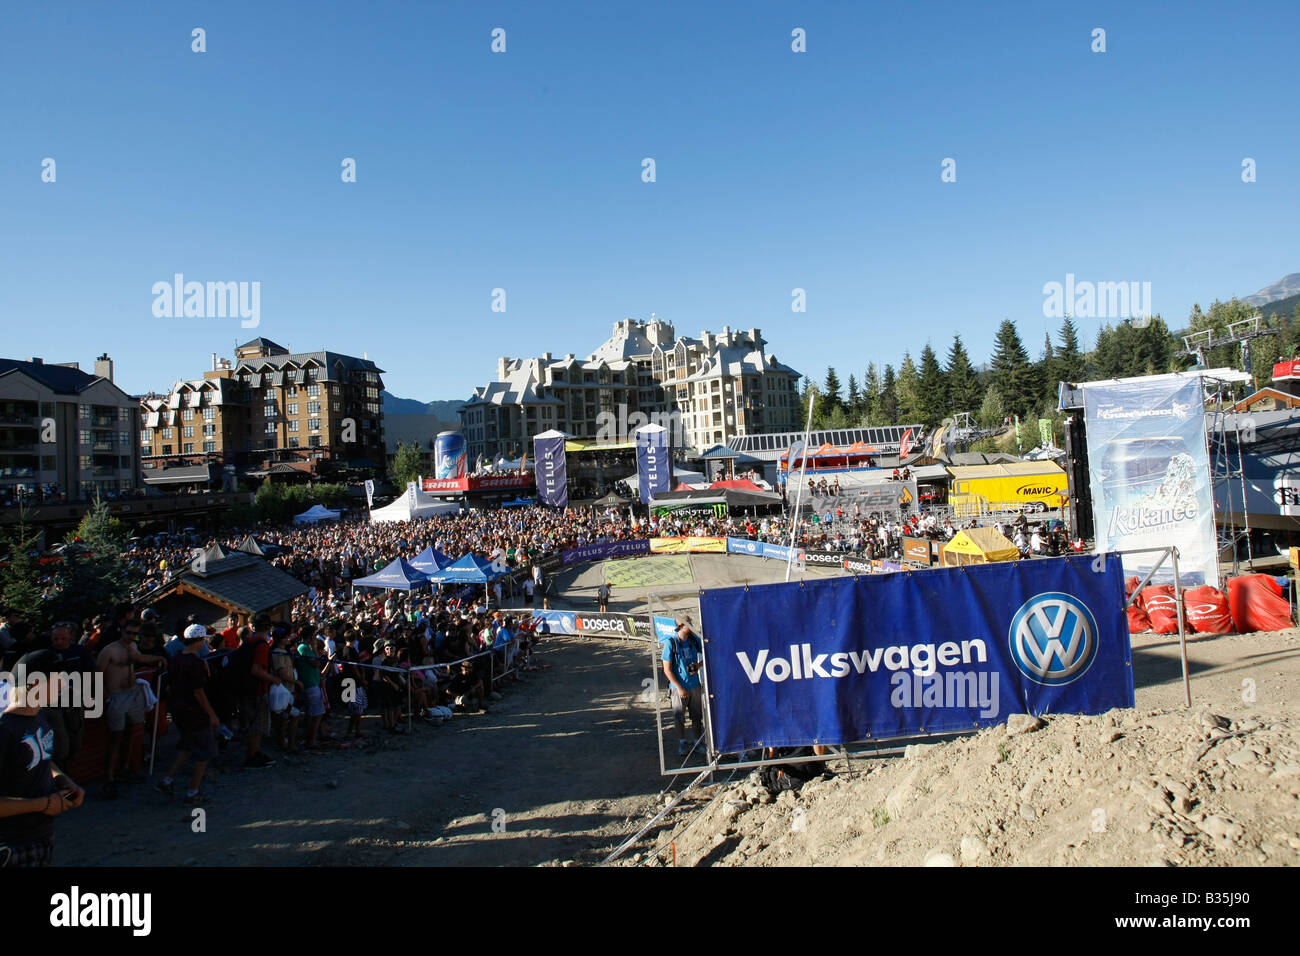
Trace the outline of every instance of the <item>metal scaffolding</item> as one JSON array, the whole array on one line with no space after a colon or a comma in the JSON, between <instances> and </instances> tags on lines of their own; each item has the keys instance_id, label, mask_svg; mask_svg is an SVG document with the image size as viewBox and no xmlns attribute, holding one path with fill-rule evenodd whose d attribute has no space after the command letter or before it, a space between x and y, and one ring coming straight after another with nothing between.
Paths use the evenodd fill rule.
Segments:
<instances>
[{"instance_id":1,"label":"metal scaffolding","mask_svg":"<svg viewBox=\"0 0 1300 956\"><path fill-rule=\"evenodd\" d=\"M1240 416L1228 410L1234 399L1233 382L1204 374L1202 380L1208 417L1207 436L1213 498L1216 510L1217 547L1220 562L1224 560L1225 548L1230 555L1233 576L1240 573L1240 544L1244 539L1248 567L1253 567L1253 553L1250 535L1249 513L1245 506L1246 494ZM1242 502L1241 514L1237 514L1236 501ZM1234 484L1241 497L1235 497Z\"/></svg>"}]
</instances>

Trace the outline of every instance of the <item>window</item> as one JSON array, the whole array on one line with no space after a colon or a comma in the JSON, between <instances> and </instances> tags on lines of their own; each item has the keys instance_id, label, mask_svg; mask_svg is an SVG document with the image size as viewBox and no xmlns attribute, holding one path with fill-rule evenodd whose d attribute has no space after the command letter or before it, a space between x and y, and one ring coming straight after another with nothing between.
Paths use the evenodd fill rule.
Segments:
<instances>
[{"instance_id":1,"label":"window","mask_svg":"<svg viewBox=\"0 0 1300 956\"><path fill-rule=\"evenodd\" d=\"M332 408L333 412L337 413L341 413L341 403L336 401L332 403Z\"/></svg>"},{"instance_id":2,"label":"window","mask_svg":"<svg viewBox=\"0 0 1300 956\"><path fill-rule=\"evenodd\" d=\"M309 421L309 429L313 431L319 430L321 426L321 420L318 418L311 418Z\"/></svg>"},{"instance_id":3,"label":"window","mask_svg":"<svg viewBox=\"0 0 1300 956\"><path fill-rule=\"evenodd\" d=\"M306 390L309 397L320 397L320 384L313 384L307 386Z\"/></svg>"},{"instance_id":4,"label":"window","mask_svg":"<svg viewBox=\"0 0 1300 956\"><path fill-rule=\"evenodd\" d=\"M164 444L162 447L161 454L165 456L172 454L172 445L168 444Z\"/></svg>"},{"instance_id":5,"label":"window","mask_svg":"<svg viewBox=\"0 0 1300 956\"><path fill-rule=\"evenodd\" d=\"M321 436L317 435L309 436L309 447L321 447Z\"/></svg>"},{"instance_id":6,"label":"window","mask_svg":"<svg viewBox=\"0 0 1300 956\"><path fill-rule=\"evenodd\" d=\"M264 442L264 448L269 449L274 449L276 446L276 440L273 438L267 438Z\"/></svg>"},{"instance_id":7,"label":"window","mask_svg":"<svg viewBox=\"0 0 1300 956\"><path fill-rule=\"evenodd\" d=\"M288 397L296 397L298 393L298 389L296 385L290 385L285 392Z\"/></svg>"},{"instance_id":8,"label":"window","mask_svg":"<svg viewBox=\"0 0 1300 956\"><path fill-rule=\"evenodd\" d=\"M288 422L287 428L288 432L292 433L298 431L300 422L297 420L292 420Z\"/></svg>"},{"instance_id":9,"label":"window","mask_svg":"<svg viewBox=\"0 0 1300 956\"><path fill-rule=\"evenodd\" d=\"M187 407L182 410L182 421L192 421L194 417L194 412L192 408Z\"/></svg>"},{"instance_id":10,"label":"window","mask_svg":"<svg viewBox=\"0 0 1300 956\"><path fill-rule=\"evenodd\" d=\"M288 403L286 410L286 414L292 416L296 416L298 413L298 403Z\"/></svg>"},{"instance_id":11,"label":"window","mask_svg":"<svg viewBox=\"0 0 1300 956\"><path fill-rule=\"evenodd\" d=\"M78 406L79 410L79 418L88 421L91 417L91 412L89 404L81 404Z\"/></svg>"},{"instance_id":12,"label":"window","mask_svg":"<svg viewBox=\"0 0 1300 956\"><path fill-rule=\"evenodd\" d=\"M203 417L205 421L213 421L215 418L215 407L211 406L205 406L203 409Z\"/></svg>"},{"instance_id":13,"label":"window","mask_svg":"<svg viewBox=\"0 0 1300 956\"><path fill-rule=\"evenodd\" d=\"M129 421L133 410L127 407L119 407L119 421L124 423Z\"/></svg>"},{"instance_id":14,"label":"window","mask_svg":"<svg viewBox=\"0 0 1300 956\"><path fill-rule=\"evenodd\" d=\"M274 422L267 422L265 430L267 434L274 435L276 432L276 426Z\"/></svg>"},{"instance_id":15,"label":"window","mask_svg":"<svg viewBox=\"0 0 1300 956\"><path fill-rule=\"evenodd\" d=\"M185 443L183 446L183 454L193 454L194 450L194 443Z\"/></svg>"},{"instance_id":16,"label":"window","mask_svg":"<svg viewBox=\"0 0 1300 956\"><path fill-rule=\"evenodd\" d=\"M212 453L216 452L216 442L213 440L203 442L203 449L205 453Z\"/></svg>"},{"instance_id":17,"label":"window","mask_svg":"<svg viewBox=\"0 0 1300 956\"><path fill-rule=\"evenodd\" d=\"M205 424L203 427L203 436L214 436L216 433L216 429L215 424Z\"/></svg>"},{"instance_id":18,"label":"window","mask_svg":"<svg viewBox=\"0 0 1300 956\"><path fill-rule=\"evenodd\" d=\"M275 404L269 404L264 407L264 418L272 419L276 416L277 408Z\"/></svg>"},{"instance_id":19,"label":"window","mask_svg":"<svg viewBox=\"0 0 1300 956\"><path fill-rule=\"evenodd\" d=\"M321 402L317 401L307 403L307 410L310 415L319 415L321 411Z\"/></svg>"},{"instance_id":20,"label":"window","mask_svg":"<svg viewBox=\"0 0 1300 956\"><path fill-rule=\"evenodd\" d=\"M141 433L141 444L150 444L153 440L153 429L144 429Z\"/></svg>"},{"instance_id":21,"label":"window","mask_svg":"<svg viewBox=\"0 0 1300 956\"><path fill-rule=\"evenodd\" d=\"M79 431L79 443L82 445L87 445L91 444L91 434L89 430L83 429Z\"/></svg>"},{"instance_id":22,"label":"window","mask_svg":"<svg viewBox=\"0 0 1300 956\"><path fill-rule=\"evenodd\" d=\"M300 441L298 437L289 437L289 448L298 448L300 444Z\"/></svg>"},{"instance_id":23,"label":"window","mask_svg":"<svg viewBox=\"0 0 1300 956\"><path fill-rule=\"evenodd\" d=\"M183 426L183 438L193 438L195 434L194 430L194 426Z\"/></svg>"}]
</instances>

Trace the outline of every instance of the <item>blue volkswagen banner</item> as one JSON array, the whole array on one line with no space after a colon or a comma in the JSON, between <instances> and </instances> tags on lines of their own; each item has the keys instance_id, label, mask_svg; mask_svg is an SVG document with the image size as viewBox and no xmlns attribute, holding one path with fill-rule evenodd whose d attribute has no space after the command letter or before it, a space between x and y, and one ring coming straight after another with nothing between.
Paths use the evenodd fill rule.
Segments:
<instances>
[{"instance_id":1,"label":"blue volkswagen banner","mask_svg":"<svg viewBox=\"0 0 1300 956\"><path fill-rule=\"evenodd\" d=\"M657 493L672 491L672 483L669 438L668 430L662 426L651 424L640 427L635 433L637 453L639 493L641 502L646 505Z\"/></svg>"},{"instance_id":2,"label":"blue volkswagen banner","mask_svg":"<svg viewBox=\"0 0 1300 956\"><path fill-rule=\"evenodd\" d=\"M1100 572L1089 556L709 590L701 594L702 627L715 749L734 753L762 746L807 746L973 729L1004 722L1010 714L1098 713L1135 704L1120 558L1109 553Z\"/></svg>"},{"instance_id":3,"label":"blue volkswagen banner","mask_svg":"<svg viewBox=\"0 0 1300 956\"><path fill-rule=\"evenodd\" d=\"M776 545L749 539L727 537L727 552L745 554L759 557L776 559L784 561L788 560L790 555L790 548L786 546Z\"/></svg>"},{"instance_id":4,"label":"blue volkswagen banner","mask_svg":"<svg viewBox=\"0 0 1300 956\"><path fill-rule=\"evenodd\" d=\"M595 543L564 551L561 555L562 563L566 565L583 561L600 560L616 556L635 555L645 555L650 553L650 543L648 539L636 539L620 541Z\"/></svg>"},{"instance_id":5,"label":"blue volkswagen banner","mask_svg":"<svg viewBox=\"0 0 1300 956\"><path fill-rule=\"evenodd\" d=\"M567 468L564 435L556 430L536 436L534 440L535 471L539 498L539 503L561 509L566 508L568 503L567 480Z\"/></svg>"}]
</instances>

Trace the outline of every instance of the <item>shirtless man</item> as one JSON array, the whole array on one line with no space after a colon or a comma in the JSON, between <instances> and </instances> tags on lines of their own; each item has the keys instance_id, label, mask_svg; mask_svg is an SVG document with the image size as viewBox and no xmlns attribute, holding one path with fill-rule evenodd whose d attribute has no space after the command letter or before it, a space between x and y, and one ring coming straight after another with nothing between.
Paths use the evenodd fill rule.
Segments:
<instances>
[{"instance_id":1,"label":"shirtless man","mask_svg":"<svg viewBox=\"0 0 1300 956\"><path fill-rule=\"evenodd\" d=\"M106 781L102 794L107 800L118 797L117 764L127 726L143 722L146 710L143 689L135 680L134 665L155 664L166 666L167 657L142 654L135 645L141 626L139 619L130 614L121 624L118 639L104 647L97 660L97 668L104 673L104 686L108 699L106 710L109 734L106 767Z\"/></svg>"}]
</instances>

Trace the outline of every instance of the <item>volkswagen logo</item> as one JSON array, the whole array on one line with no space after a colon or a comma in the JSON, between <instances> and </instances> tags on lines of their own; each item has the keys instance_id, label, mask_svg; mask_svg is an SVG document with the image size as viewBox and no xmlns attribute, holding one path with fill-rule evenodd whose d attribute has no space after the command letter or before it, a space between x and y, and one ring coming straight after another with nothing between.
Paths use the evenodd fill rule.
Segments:
<instances>
[{"instance_id":1,"label":"volkswagen logo","mask_svg":"<svg viewBox=\"0 0 1300 956\"><path fill-rule=\"evenodd\" d=\"M1010 651L1017 666L1025 676L1036 683L1052 686L1068 684L1086 672L1095 659L1098 645L1098 628L1094 617L1086 605L1073 595L1057 592L1038 594L1021 606L1012 619L1009 635Z\"/></svg>"}]
</instances>

